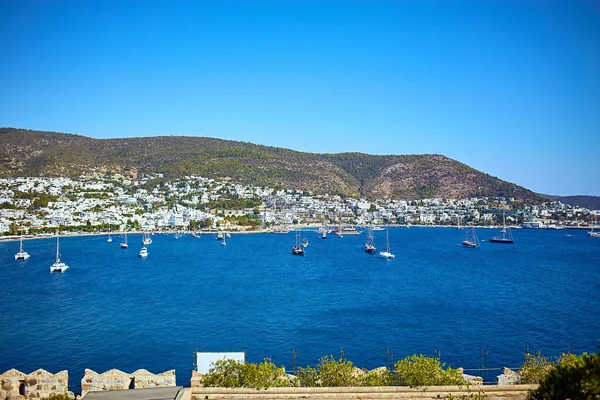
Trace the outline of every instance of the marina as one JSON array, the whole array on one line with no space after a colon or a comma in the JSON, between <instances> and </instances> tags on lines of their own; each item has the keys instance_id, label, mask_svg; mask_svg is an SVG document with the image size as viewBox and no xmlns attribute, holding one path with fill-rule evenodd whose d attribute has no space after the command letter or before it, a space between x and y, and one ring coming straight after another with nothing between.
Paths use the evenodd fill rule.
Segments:
<instances>
[{"instance_id":1,"label":"marina","mask_svg":"<svg viewBox=\"0 0 600 400\"><path fill-rule=\"evenodd\" d=\"M568 351L595 351L600 334L597 316L600 305L600 242L582 230L517 230L514 246L498 246L484 241L477 251L465 251L460 244L465 232L449 228L389 228L389 239L396 259L383 261L363 251L365 236L349 235L337 240L318 240L320 232L300 231L311 243L303 257L288 256L296 234L231 234L224 249L212 234L195 238L187 234L153 235L152 255L141 261L138 246L120 250L121 234L112 232L115 242L107 243L107 235L60 238L60 251L71 267L63 274L48 274L48 266L56 257L56 238L22 241L31 256L28 260L14 260L20 241L0 242L0 317L1 369L34 370L41 367L53 371L68 369L73 383L79 382L85 368L162 371L176 368L178 384L186 384L193 366L190 355L195 351L246 351L249 362L258 362L267 357L291 370L293 348L296 366L315 365L320 356L341 353L361 368L384 366L390 353L395 361L411 354L440 352L442 361L453 367L478 368L485 363L489 368L518 367L527 348L552 357ZM386 244L385 231L374 231L375 243ZM142 243L142 234L128 233L131 243ZM488 371L487 380L494 380L495 374Z\"/></svg>"}]
</instances>

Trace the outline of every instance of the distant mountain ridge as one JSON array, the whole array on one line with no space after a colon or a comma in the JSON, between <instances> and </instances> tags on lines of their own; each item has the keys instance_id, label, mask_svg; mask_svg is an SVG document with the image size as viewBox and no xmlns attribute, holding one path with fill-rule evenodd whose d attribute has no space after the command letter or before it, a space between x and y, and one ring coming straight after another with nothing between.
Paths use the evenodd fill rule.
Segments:
<instances>
[{"instance_id":1,"label":"distant mountain ridge","mask_svg":"<svg viewBox=\"0 0 600 400\"><path fill-rule=\"evenodd\" d=\"M548 199L520 186L498 179L445 156L433 154L415 155L371 155L360 153L319 154L233 141L202 137L185 137L173 136L113 139L96 139L70 134L9 128L0 128L0 177L31 176L77 176L94 167L103 172L121 173L136 178L139 174L162 173L167 177L176 178L193 174L211 178L228 179L245 184L290 188L318 193L341 194L347 196L374 198L416 199L433 197L454 198L493 196L513 197L532 203L544 202Z\"/></svg>"},{"instance_id":2,"label":"distant mountain ridge","mask_svg":"<svg viewBox=\"0 0 600 400\"><path fill-rule=\"evenodd\" d=\"M579 195L567 196L541 195L552 200L559 201L562 203L583 208L596 210L600 210L600 196Z\"/></svg>"}]
</instances>

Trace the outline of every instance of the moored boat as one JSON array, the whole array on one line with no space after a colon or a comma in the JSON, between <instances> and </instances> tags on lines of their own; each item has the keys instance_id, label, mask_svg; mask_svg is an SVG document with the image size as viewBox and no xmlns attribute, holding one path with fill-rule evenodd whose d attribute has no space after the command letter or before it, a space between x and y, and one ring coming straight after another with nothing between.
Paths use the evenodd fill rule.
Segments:
<instances>
[{"instance_id":1,"label":"moored boat","mask_svg":"<svg viewBox=\"0 0 600 400\"><path fill-rule=\"evenodd\" d=\"M389 232L387 227L386 230L386 249L382 251L379 252L378 257L378 258L387 259L394 259L395 255L391 253L389 237Z\"/></svg>"},{"instance_id":2,"label":"moored boat","mask_svg":"<svg viewBox=\"0 0 600 400\"><path fill-rule=\"evenodd\" d=\"M21 233L20 240L20 248L19 252L15 254L15 260L25 260L29 258L30 256L28 253L23 250L23 236L22 238L23 233Z\"/></svg>"},{"instance_id":3,"label":"moored boat","mask_svg":"<svg viewBox=\"0 0 600 400\"><path fill-rule=\"evenodd\" d=\"M59 272L61 273L67 270L69 267L68 265L61 261L60 257L59 246L59 233L57 230L57 240L56 255L56 259L55 263L50 266L50 272Z\"/></svg>"}]
</instances>

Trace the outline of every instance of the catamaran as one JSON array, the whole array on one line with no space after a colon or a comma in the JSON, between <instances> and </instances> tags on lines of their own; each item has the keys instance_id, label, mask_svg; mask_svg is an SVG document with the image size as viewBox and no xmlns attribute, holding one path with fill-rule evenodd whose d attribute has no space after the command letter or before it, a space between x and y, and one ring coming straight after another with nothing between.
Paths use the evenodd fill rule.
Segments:
<instances>
[{"instance_id":1,"label":"catamaran","mask_svg":"<svg viewBox=\"0 0 600 400\"><path fill-rule=\"evenodd\" d=\"M59 243L59 233L57 230L57 240L56 255L56 259L55 263L50 266L50 272L59 272L61 273L65 271L70 267L60 260Z\"/></svg>"},{"instance_id":2,"label":"catamaran","mask_svg":"<svg viewBox=\"0 0 600 400\"><path fill-rule=\"evenodd\" d=\"M387 227L386 230L386 248L384 251L380 251L378 255L379 258L388 259L394 259L395 255L391 253L389 237L389 232Z\"/></svg>"},{"instance_id":3,"label":"catamaran","mask_svg":"<svg viewBox=\"0 0 600 400\"><path fill-rule=\"evenodd\" d=\"M15 260L25 260L29 258L30 256L28 253L23 250L23 232L21 232L20 241L20 251L16 254L15 255Z\"/></svg>"}]
</instances>

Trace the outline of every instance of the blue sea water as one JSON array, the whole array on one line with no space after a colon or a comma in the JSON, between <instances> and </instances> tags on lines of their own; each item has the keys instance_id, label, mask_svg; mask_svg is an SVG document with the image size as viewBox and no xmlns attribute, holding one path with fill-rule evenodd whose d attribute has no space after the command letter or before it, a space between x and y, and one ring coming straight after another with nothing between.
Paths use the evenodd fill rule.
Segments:
<instances>
[{"instance_id":1,"label":"blue sea water","mask_svg":"<svg viewBox=\"0 0 600 400\"><path fill-rule=\"evenodd\" d=\"M552 357L568 351L597 351L600 337L600 239L587 237L583 230L516 230L514 246L484 242L478 250L459 247L465 231L450 228L390 228L389 232L394 260L382 260L361 251L366 235L321 238L313 230L301 233L311 241L304 257L290 255L294 234L232 235L224 248L211 233L198 239L191 236L154 235L147 260L138 258L142 235L129 235L130 249L119 249L119 235L109 244L105 236L61 237L61 257L71 268L61 275L48 272L55 256L55 238L23 241L30 260L14 261L19 242L0 242L0 373L13 367L27 373L41 367L53 372L69 369L71 388L77 392L85 367L101 372L115 367L129 373L142 367L156 373L176 368L178 384L187 384L192 372L194 351L246 351L248 361L259 362L267 357L291 370L293 348L296 366L315 365L321 356L342 354L358 366L370 369L387 364L389 353L394 361L415 353L431 355L439 351L442 361L453 367L478 368L483 364L490 368L518 367L527 348ZM483 240L497 234L497 230L478 229L478 235ZM385 232L377 231L375 245L384 246ZM486 380L491 382L500 371L487 371Z\"/></svg>"}]
</instances>

